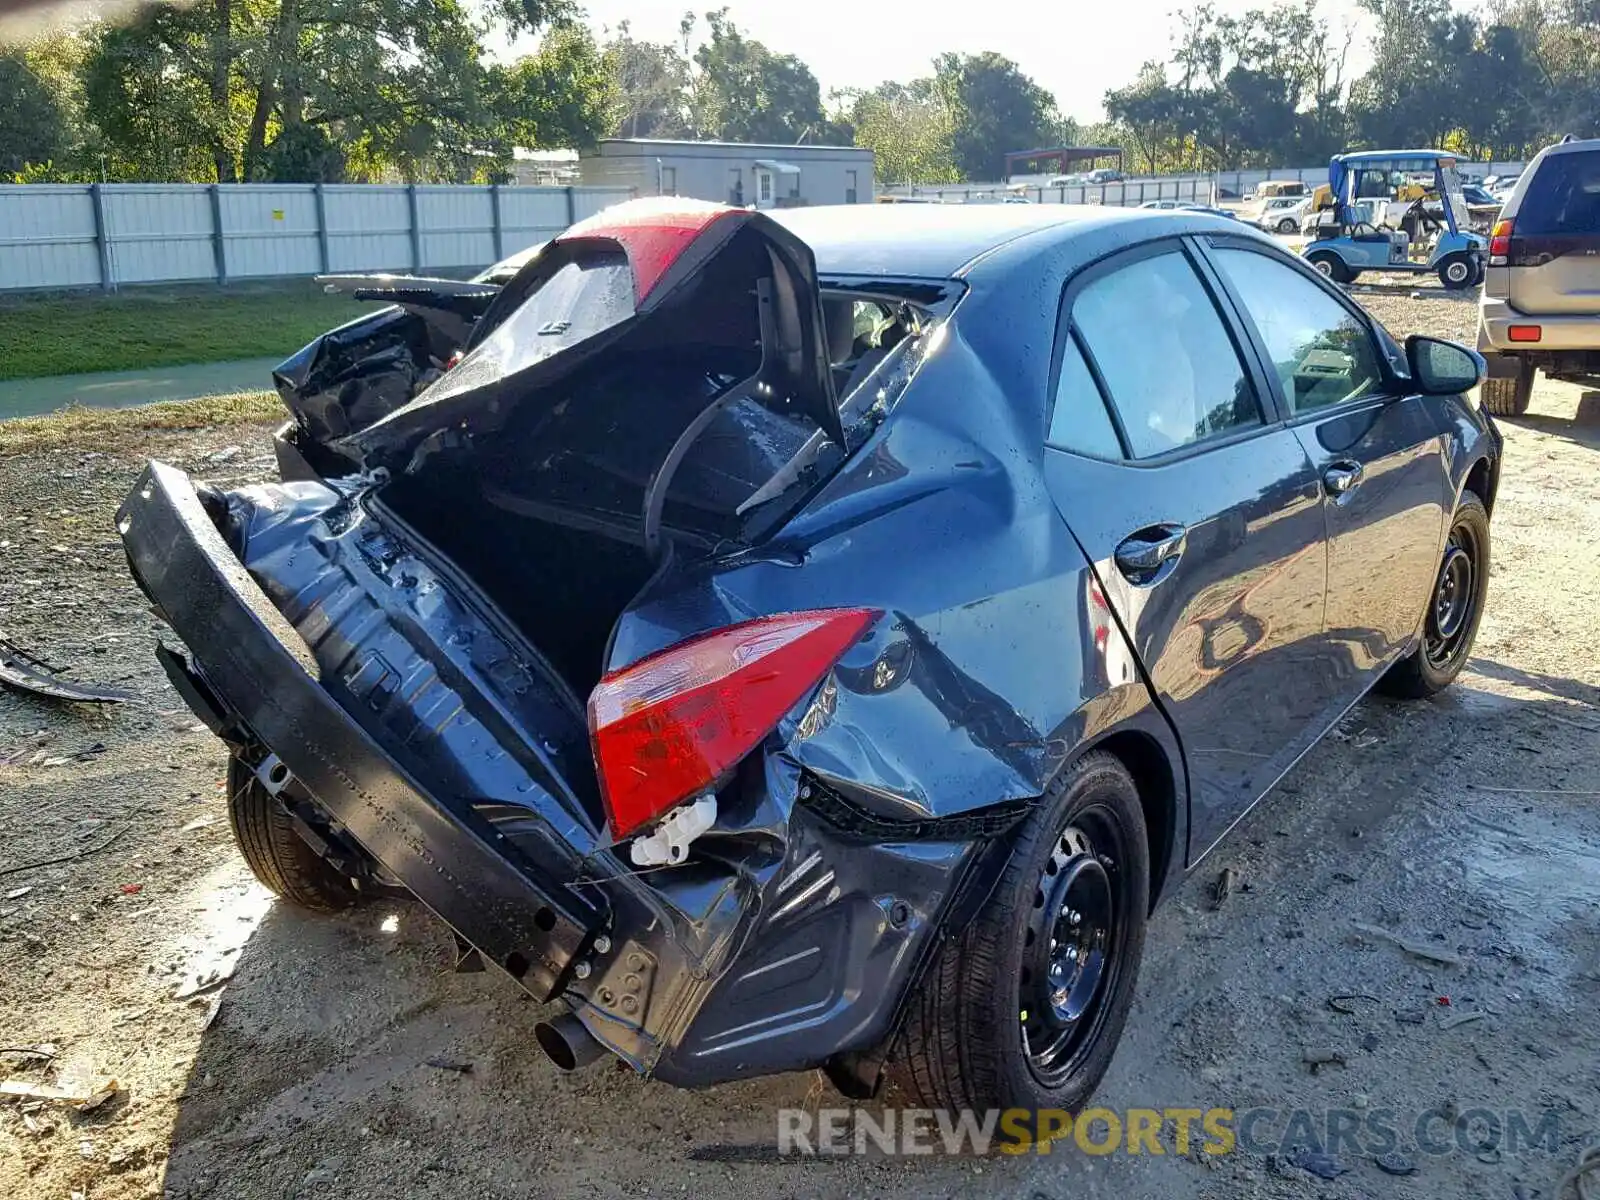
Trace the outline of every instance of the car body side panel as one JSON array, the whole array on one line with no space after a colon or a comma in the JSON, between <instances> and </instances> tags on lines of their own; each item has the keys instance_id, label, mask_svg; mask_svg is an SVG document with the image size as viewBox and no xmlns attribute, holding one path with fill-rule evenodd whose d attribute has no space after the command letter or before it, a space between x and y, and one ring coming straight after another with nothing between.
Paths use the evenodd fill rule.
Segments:
<instances>
[{"instance_id":1,"label":"car body side panel","mask_svg":"<svg viewBox=\"0 0 1600 1200\"><path fill-rule=\"evenodd\" d=\"M1277 426L1229 447L1154 468L1111 464L1053 452L1046 469L1060 505L1097 569L1111 605L1183 741L1192 787L1189 858L1196 859L1290 766L1302 743L1319 736L1332 685L1322 633L1325 575L1322 521L1315 479L1293 435ZM1112 558L1118 543L1136 530L1166 521L1186 527L1186 547L1169 574L1143 586L1126 580Z\"/></svg>"},{"instance_id":2,"label":"car body side panel","mask_svg":"<svg viewBox=\"0 0 1600 1200\"><path fill-rule=\"evenodd\" d=\"M1363 472L1358 484L1342 496L1327 495L1323 506L1328 528L1329 588L1326 621L1330 642L1337 650L1344 702L1351 702L1369 687L1376 675L1411 646L1437 575L1438 555L1455 500L1441 416L1431 398L1412 396L1374 398L1297 427L1295 431L1320 473L1336 462L1358 462Z\"/></svg>"},{"instance_id":3,"label":"car body side panel","mask_svg":"<svg viewBox=\"0 0 1600 1200\"><path fill-rule=\"evenodd\" d=\"M808 606L881 607L886 641L871 655L847 654L835 671L823 718L787 746L794 759L884 816L915 821L1038 796L1083 742L1150 704L1130 653L1108 622L1087 563L1057 513L1037 471L1013 467L1016 456L1038 457L1029 420L1020 418L961 333L959 321L899 404L896 414L784 531L761 551L678 575L664 594L645 593L619 624L608 664L614 670L695 633L756 615ZM988 421L950 412L947 397L956 395L993 416ZM960 569L952 569L944 547L964 546ZM1111 693L1118 697L1111 713L1092 703ZM980 442L967 429L984 429Z\"/></svg>"}]
</instances>

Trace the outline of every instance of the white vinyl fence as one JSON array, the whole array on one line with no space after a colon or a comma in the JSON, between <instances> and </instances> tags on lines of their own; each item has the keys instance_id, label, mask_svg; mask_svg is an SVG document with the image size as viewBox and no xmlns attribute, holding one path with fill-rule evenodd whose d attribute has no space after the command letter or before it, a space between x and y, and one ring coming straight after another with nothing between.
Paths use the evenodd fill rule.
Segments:
<instances>
[{"instance_id":1,"label":"white vinyl fence","mask_svg":"<svg viewBox=\"0 0 1600 1200\"><path fill-rule=\"evenodd\" d=\"M1264 180L1300 180L1314 185L1327 182L1328 167L1325 163L1313 166L1230 171L1199 175L1150 176L1106 184L1052 187L1039 184L973 183L954 185L914 185L879 188L880 194L922 197L949 203L991 203L1018 196L1035 203L1097 204L1117 206L1135 206L1160 199L1211 204L1214 199L1240 199ZM1473 163L1459 160L1459 170L1475 177L1521 173L1523 162Z\"/></svg>"},{"instance_id":2,"label":"white vinyl fence","mask_svg":"<svg viewBox=\"0 0 1600 1200\"><path fill-rule=\"evenodd\" d=\"M880 189L880 194L922 197L948 203L994 203L1009 197L1020 197L1034 203L1097 204L1116 206L1136 206L1150 201L1163 200L1209 203L1212 196L1212 176L1154 178L1097 185L1058 186L993 184L921 185Z\"/></svg>"},{"instance_id":3,"label":"white vinyl fence","mask_svg":"<svg viewBox=\"0 0 1600 1200\"><path fill-rule=\"evenodd\" d=\"M631 196L631 189L612 187L98 184L94 185L0 185L0 290L91 287L114 288L121 284L242 279L377 270L423 271L482 267L554 235L574 222Z\"/></svg>"}]
</instances>

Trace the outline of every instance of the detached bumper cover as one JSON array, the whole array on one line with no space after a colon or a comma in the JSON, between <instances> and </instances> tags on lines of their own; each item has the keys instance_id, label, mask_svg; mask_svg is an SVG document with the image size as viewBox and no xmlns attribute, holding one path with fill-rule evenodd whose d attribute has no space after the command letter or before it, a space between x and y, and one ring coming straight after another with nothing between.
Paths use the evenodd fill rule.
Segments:
<instances>
[{"instance_id":1,"label":"detached bumper cover","mask_svg":"<svg viewBox=\"0 0 1600 1200\"><path fill-rule=\"evenodd\" d=\"M118 524L136 581L186 641L204 671L190 685L210 695L276 755L338 822L432 911L537 996L548 999L561 992L599 925L598 914L571 895L537 884L538 864L516 862L526 851L512 846L468 806L428 794L340 709L319 683L317 666L302 641L247 573L209 519L184 472L152 462L118 511Z\"/></svg>"}]
</instances>

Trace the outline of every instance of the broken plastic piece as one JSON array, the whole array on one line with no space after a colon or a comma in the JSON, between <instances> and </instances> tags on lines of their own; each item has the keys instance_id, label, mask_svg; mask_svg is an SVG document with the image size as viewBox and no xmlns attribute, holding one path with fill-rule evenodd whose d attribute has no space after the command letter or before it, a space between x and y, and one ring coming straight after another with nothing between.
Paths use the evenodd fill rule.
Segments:
<instances>
[{"instance_id":1,"label":"broken plastic piece","mask_svg":"<svg viewBox=\"0 0 1600 1200\"><path fill-rule=\"evenodd\" d=\"M96 1076L72 1080L62 1085L35 1083L18 1079L9 1079L0 1084L0 1096L12 1098L60 1103L85 1111L96 1108L120 1090L120 1084L114 1077Z\"/></svg>"},{"instance_id":2,"label":"broken plastic piece","mask_svg":"<svg viewBox=\"0 0 1600 1200\"><path fill-rule=\"evenodd\" d=\"M0 636L0 682L18 689L53 698L76 701L119 703L132 699L132 694L124 690L92 684L79 684L54 677L55 669Z\"/></svg>"},{"instance_id":3,"label":"broken plastic piece","mask_svg":"<svg viewBox=\"0 0 1600 1200\"><path fill-rule=\"evenodd\" d=\"M636 839L632 844L631 861L638 866L676 865L685 861L690 844L715 823L718 809L715 796L707 794L690 804L678 806L664 818L654 833Z\"/></svg>"}]
</instances>

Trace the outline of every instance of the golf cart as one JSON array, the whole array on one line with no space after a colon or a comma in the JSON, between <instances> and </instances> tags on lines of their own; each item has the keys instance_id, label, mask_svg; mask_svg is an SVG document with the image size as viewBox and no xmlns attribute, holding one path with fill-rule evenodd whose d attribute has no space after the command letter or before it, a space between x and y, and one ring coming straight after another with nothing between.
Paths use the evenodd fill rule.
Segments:
<instances>
[{"instance_id":1,"label":"golf cart","mask_svg":"<svg viewBox=\"0 0 1600 1200\"><path fill-rule=\"evenodd\" d=\"M1482 281L1487 239L1470 232L1470 219L1454 154L1431 150L1360 152L1336 156L1330 161L1329 180L1333 206L1318 215L1313 241L1302 250L1306 259L1320 272L1343 284L1365 271L1436 273L1446 289L1461 290ZM1416 186L1418 177L1431 177L1432 185Z\"/></svg>"}]
</instances>

